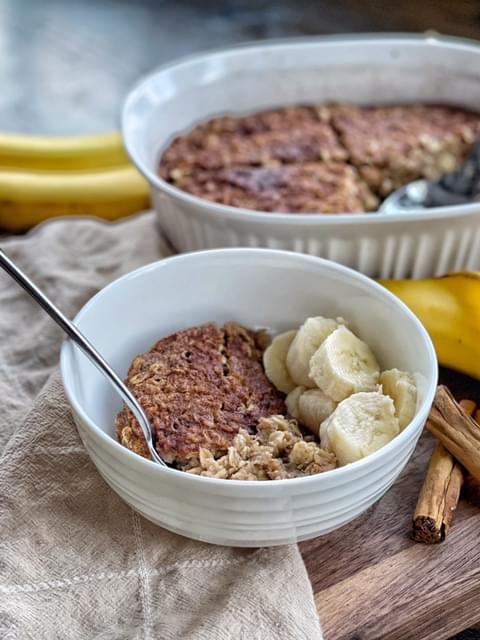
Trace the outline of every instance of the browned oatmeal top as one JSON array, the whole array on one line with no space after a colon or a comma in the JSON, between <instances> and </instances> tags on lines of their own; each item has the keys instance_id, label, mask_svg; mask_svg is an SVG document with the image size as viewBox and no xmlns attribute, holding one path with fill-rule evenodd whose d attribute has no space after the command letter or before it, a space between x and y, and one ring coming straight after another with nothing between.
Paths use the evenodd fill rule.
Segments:
<instances>
[{"instance_id":1,"label":"browned oatmeal top","mask_svg":"<svg viewBox=\"0 0 480 640\"><path fill-rule=\"evenodd\" d=\"M359 107L351 105L330 106L331 121L348 153L350 162L358 168L360 173L374 191L384 197L398 187L419 178L435 179L458 168L473 144L480 130L480 115L458 108L434 105L414 105L373 107Z\"/></svg>"},{"instance_id":2,"label":"browned oatmeal top","mask_svg":"<svg viewBox=\"0 0 480 640\"><path fill-rule=\"evenodd\" d=\"M325 164L312 162L298 165L285 165L267 168L233 167L216 171L198 171L179 180L176 185L191 193L212 201L238 207L269 212L288 212L309 213L321 210L326 213L351 212L374 209L379 202L371 192L354 168L346 164L335 163Z\"/></svg>"},{"instance_id":3,"label":"browned oatmeal top","mask_svg":"<svg viewBox=\"0 0 480 640\"><path fill-rule=\"evenodd\" d=\"M225 452L240 429L254 430L260 418L285 412L283 397L266 378L261 362L262 353L256 343L255 334L235 324L228 324L223 327L209 324L178 332L157 342L150 351L135 358L129 371L126 382L144 409L152 426L157 451L168 462L184 463L197 455L200 447L207 449L216 454ZM124 407L116 419L117 435L123 444L141 455L149 457L138 423L128 409Z\"/></svg>"},{"instance_id":4,"label":"browned oatmeal top","mask_svg":"<svg viewBox=\"0 0 480 640\"><path fill-rule=\"evenodd\" d=\"M445 149L446 145L460 147L473 144L480 127L480 115L458 108L434 105L377 106L363 107L351 105L330 106L332 123L338 132L352 162L356 164L375 164L386 165L392 160L398 159L418 148L435 153Z\"/></svg>"},{"instance_id":5,"label":"browned oatmeal top","mask_svg":"<svg viewBox=\"0 0 480 640\"><path fill-rule=\"evenodd\" d=\"M277 166L284 163L294 163L318 160L331 161L345 160L347 156L330 124L323 122L315 109L307 107L291 107L238 118L224 117L214 119L200 125L188 133L177 137L161 157L160 174L164 179L176 181L185 174L191 174L197 169L218 169L234 166Z\"/></svg>"},{"instance_id":6,"label":"browned oatmeal top","mask_svg":"<svg viewBox=\"0 0 480 640\"><path fill-rule=\"evenodd\" d=\"M364 106L323 104L315 106L297 106L281 108L238 117L228 116L214 118L177 137L162 155L158 172L161 177L193 195L227 205L262 211L302 213L315 212L332 213L369 211L376 209L379 199L398 187L420 177L435 179L457 168L471 148L480 129L480 115L460 108L434 105Z\"/></svg>"}]
</instances>

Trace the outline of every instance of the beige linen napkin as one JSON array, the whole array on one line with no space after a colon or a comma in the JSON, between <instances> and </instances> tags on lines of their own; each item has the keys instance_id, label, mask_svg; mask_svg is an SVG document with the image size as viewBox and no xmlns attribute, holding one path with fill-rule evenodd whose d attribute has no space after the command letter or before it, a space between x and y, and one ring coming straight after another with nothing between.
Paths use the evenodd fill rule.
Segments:
<instances>
[{"instance_id":1,"label":"beige linen napkin","mask_svg":"<svg viewBox=\"0 0 480 640\"><path fill-rule=\"evenodd\" d=\"M62 334L48 317L4 274L0 274L0 639L85 640L95 639L110 640L319 640L321 633L308 577L297 546L251 550L230 549L194 542L153 525L126 506L101 479L84 450L74 426L56 365ZM112 225L89 219L63 220L45 224L26 237L4 240L3 247L70 316L98 289L127 270L169 254L156 233L152 213Z\"/></svg>"}]
</instances>

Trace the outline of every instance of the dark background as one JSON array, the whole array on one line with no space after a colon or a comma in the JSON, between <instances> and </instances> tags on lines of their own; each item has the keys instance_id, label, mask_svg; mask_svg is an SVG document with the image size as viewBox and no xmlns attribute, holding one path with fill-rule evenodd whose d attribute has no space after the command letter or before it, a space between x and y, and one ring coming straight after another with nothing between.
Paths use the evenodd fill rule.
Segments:
<instances>
[{"instance_id":1,"label":"dark background","mask_svg":"<svg viewBox=\"0 0 480 640\"><path fill-rule=\"evenodd\" d=\"M439 33L480 39L480 0L306 0L163 0L0 0L0 76L3 84L0 93L0 130L15 132L60 134L104 131L118 127L120 106L131 85L143 74L162 63L188 53L254 39L355 32L391 31L404 32L435 31ZM480 639L480 631L471 630L457 636L455 640Z\"/></svg>"}]
</instances>

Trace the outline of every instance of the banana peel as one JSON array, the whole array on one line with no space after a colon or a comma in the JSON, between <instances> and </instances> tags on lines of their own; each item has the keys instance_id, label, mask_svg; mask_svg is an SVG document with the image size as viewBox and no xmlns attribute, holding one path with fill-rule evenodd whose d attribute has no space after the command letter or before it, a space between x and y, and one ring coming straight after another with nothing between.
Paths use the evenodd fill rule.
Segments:
<instances>
[{"instance_id":1,"label":"banana peel","mask_svg":"<svg viewBox=\"0 0 480 640\"><path fill-rule=\"evenodd\" d=\"M436 278L420 280L383 280L379 282L404 302L421 321L429 333L435 347L438 359L441 365L480 379L480 272L459 272Z\"/></svg>"}]
</instances>

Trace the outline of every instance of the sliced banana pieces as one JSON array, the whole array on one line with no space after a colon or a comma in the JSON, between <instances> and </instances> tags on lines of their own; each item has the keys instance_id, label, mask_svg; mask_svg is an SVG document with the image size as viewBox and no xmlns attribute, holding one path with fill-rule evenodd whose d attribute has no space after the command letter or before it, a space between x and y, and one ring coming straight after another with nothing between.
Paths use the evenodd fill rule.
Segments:
<instances>
[{"instance_id":1,"label":"sliced banana pieces","mask_svg":"<svg viewBox=\"0 0 480 640\"><path fill-rule=\"evenodd\" d=\"M320 346L325 339L339 326L341 319L335 320L322 317L313 317L307 319L299 329L288 351L286 362L287 368L292 379L297 385L312 388L316 386L314 380L310 377L309 366L310 359Z\"/></svg>"},{"instance_id":2,"label":"sliced banana pieces","mask_svg":"<svg viewBox=\"0 0 480 640\"><path fill-rule=\"evenodd\" d=\"M303 392L299 397L298 404L299 421L309 429L313 433L318 436L321 423L332 414L338 404L319 389L311 389Z\"/></svg>"},{"instance_id":3,"label":"sliced banana pieces","mask_svg":"<svg viewBox=\"0 0 480 640\"><path fill-rule=\"evenodd\" d=\"M370 347L345 326L346 322L342 318L331 319L318 316L307 319L297 331L292 330L277 336L264 353L264 365L267 376L275 386L286 394L285 402L289 415L297 420L319 438L322 447L335 453L339 465L344 465L360 459L381 448L396 436L413 418L416 410L417 392L414 375L394 368L380 373L380 367Z\"/></svg>"},{"instance_id":4,"label":"sliced banana pieces","mask_svg":"<svg viewBox=\"0 0 480 640\"><path fill-rule=\"evenodd\" d=\"M355 393L341 402L334 411L322 424L320 430L321 446L334 452L340 465L344 465L358 460L374 452L382 447L395 437L400 431L399 421L395 414L395 406L393 400L379 391Z\"/></svg>"},{"instance_id":5,"label":"sliced banana pieces","mask_svg":"<svg viewBox=\"0 0 480 640\"><path fill-rule=\"evenodd\" d=\"M278 335L274 338L269 346L265 351L263 355L263 361L265 372L270 381L274 384L277 389L287 394L295 388L296 384L291 378L286 366L287 353L291 344L295 337L297 331L293 330Z\"/></svg>"},{"instance_id":6,"label":"sliced banana pieces","mask_svg":"<svg viewBox=\"0 0 480 640\"><path fill-rule=\"evenodd\" d=\"M328 432L329 422L327 418L326 420L321 423L319 431L319 437L322 448L328 451L334 451L331 447Z\"/></svg>"},{"instance_id":7,"label":"sliced banana pieces","mask_svg":"<svg viewBox=\"0 0 480 640\"><path fill-rule=\"evenodd\" d=\"M289 414L300 422L318 436L320 425L335 409L336 403L323 392L319 389L307 389L300 385L288 394L285 401Z\"/></svg>"},{"instance_id":8,"label":"sliced banana pieces","mask_svg":"<svg viewBox=\"0 0 480 640\"><path fill-rule=\"evenodd\" d=\"M346 326L339 326L326 338L310 359L310 375L317 386L335 401L340 402L352 394L364 391L372 391L376 389L380 372L379 364L369 346L352 333Z\"/></svg>"},{"instance_id":9,"label":"sliced banana pieces","mask_svg":"<svg viewBox=\"0 0 480 640\"><path fill-rule=\"evenodd\" d=\"M391 369L381 373L379 381L383 388L383 393L393 399L395 407L395 413L399 422L400 429L404 429L411 421L415 415L417 399L417 391L414 376L410 373L401 371L397 369Z\"/></svg>"},{"instance_id":10,"label":"sliced banana pieces","mask_svg":"<svg viewBox=\"0 0 480 640\"><path fill-rule=\"evenodd\" d=\"M304 386L299 386L292 391L288 394L285 400L285 404L290 415L294 418L298 420L300 419L300 415L299 402L300 397L306 390Z\"/></svg>"}]
</instances>

